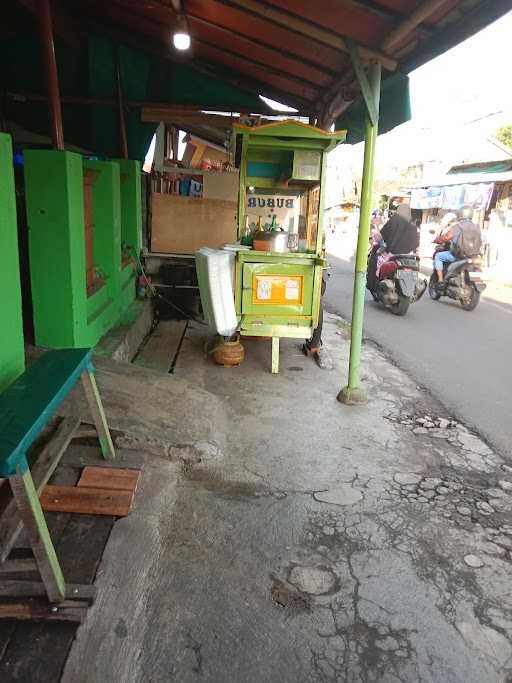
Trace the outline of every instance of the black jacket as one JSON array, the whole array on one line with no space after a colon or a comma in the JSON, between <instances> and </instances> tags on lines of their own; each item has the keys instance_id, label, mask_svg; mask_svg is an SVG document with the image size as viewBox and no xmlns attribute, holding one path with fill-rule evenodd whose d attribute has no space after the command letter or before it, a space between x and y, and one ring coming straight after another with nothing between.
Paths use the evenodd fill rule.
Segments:
<instances>
[{"instance_id":1,"label":"black jacket","mask_svg":"<svg viewBox=\"0 0 512 683\"><path fill-rule=\"evenodd\" d=\"M396 213L391 219L389 219L381 231L381 234L387 246L387 250L393 254L406 254L417 249L419 245L419 236L417 227Z\"/></svg>"}]
</instances>

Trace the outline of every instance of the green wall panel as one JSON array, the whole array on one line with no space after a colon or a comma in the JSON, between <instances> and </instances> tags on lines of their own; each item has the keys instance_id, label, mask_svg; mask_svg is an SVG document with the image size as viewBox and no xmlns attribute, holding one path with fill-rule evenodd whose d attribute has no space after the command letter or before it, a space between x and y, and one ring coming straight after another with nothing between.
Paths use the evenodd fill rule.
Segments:
<instances>
[{"instance_id":1,"label":"green wall panel","mask_svg":"<svg viewBox=\"0 0 512 683\"><path fill-rule=\"evenodd\" d=\"M25 174L27 217L29 229L29 248L35 336L36 344L47 347L60 348L79 346L78 341L83 335L86 325L86 310L83 175L81 155L69 152L48 150L26 150L25 155Z\"/></svg>"},{"instance_id":2,"label":"green wall panel","mask_svg":"<svg viewBox=\"0 0 512 683\"><path fill-rule=\"evenodd\" d=\"M116 323L127 304L121 269L121 197L119 164L115 162L81 160L82 156L69 152L42 150L25 151L25 173L30 261L36 345L55 348L93 346ZM85 168L97 174L93 184L92 195L94 264L105 283L89 298L86 293L83 174Z\"/></svg>"},{"instance_id":3,"label":"green wall panel","mask_svg":"<svg viewBox=\"0 0 512 683\"><path fill-rule=\"evenodd\" d=\"M121 307L123 311L132 303L136 295L136 285L137 269L134 262L134 251L139 255L142 245L142 208L141 185L141 163L137 160L117 159L120 170L121 212L121 242L123 255L131 258L131 262L123 267L121 273Z\"/></svg>"},{"instance_id":4,"label":"green wall panel","mask_svg":"<svg viewBox=\"0 0 512 683\"><path fill-rule=\"evenodd\" d=\"M11 138L8 134L0 133L0 249L3 265L2 269L3 293L0 305L0 310L2 321L0 336L0 391L24 371L24 346L18 248L16 210Z\"/></svg>"}]
</instances>

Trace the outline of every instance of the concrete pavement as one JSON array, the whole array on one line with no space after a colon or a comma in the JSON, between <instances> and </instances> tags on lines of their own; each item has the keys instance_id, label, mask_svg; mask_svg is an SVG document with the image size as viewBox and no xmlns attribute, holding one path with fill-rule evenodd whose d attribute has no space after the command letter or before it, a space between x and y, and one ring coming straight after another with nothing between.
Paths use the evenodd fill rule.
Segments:
<instances>
[{"instance_id":1,"label":"concrete pavement","mask_svg":"<svg viewBox=\"0 0 512 683\"><path fill-rule=\"evenodd\" d=\"M402 318L393 315L381 305L374 303L368 293L366 297L364 333L366 337L375 341L401 367L438 397L450 412L471 426L504 455L512 460L512 369L511 354L512 332L512 290L490 285L475 312L464 312L456 302L444 298L434 303L427 294ZM332 269L325 296L325 308L350 320L351 314L354 265L347 248L331 241L330 250L343 256L327 255Z\"/></svg>"},{"instance_id":2,"label":"concrete pavement","mask_svg":"<svg viewBox=\"0 0 512 683\"><path fill-rule=\"evenodd\" d=\"M246 361L237 369L216 367L205 351L204 327L190 324L173 375L98 359L98 382L111 426L126 433L116 445L147 454L133 513L115 523L97 577L98 598L90 608L71 651L62 680L66 683L169 683L317 683L508 683L512 675L512 600L510 582L512 539L512 468L442 408L430 395L368 343L363 350L364 383L371 400L366 406L346 407L334 398L347 374L348 341L342 320L327 313L324 334L335 367L323 372L301 353L297 340L282 340L280 375L270 375L270 343L254 339L245 341ZM81 395L77 394L78 410L89 417Z\"/></svg>"}]
</instances>

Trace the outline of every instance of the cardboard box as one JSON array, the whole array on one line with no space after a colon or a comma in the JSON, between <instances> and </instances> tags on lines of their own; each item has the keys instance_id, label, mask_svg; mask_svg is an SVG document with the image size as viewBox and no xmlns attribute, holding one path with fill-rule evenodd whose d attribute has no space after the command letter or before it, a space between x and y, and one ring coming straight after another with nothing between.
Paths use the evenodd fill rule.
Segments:
<instances>
[{"instance_id":1,"label":"cardboard box","mask_svg":"<svg viewBox=\"0 0 512 683\"><path fill-rule=\"evenodd\" d=\"M152 214L151 251L163 253L192 254L202 247L221 248L224 244L236 241L237 227L236 218L238 205L236 201L229 201L213 199L184 197L166 194L153 193L152 198Z\"/></svg>"}]
</instances>

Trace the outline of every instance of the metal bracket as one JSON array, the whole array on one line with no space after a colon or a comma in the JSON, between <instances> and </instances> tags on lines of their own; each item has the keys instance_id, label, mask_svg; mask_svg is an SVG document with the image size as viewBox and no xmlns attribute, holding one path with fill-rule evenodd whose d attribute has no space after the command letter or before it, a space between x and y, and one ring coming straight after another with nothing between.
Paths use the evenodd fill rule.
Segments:
<instances>
[{"instance_id":1,"label":"metal bracket","mask_svg":"<svg viewBox=\"0 0 512 683\"><path fill-rule=\"evenodd\" d=\"M377 125L379 117L379 98L374 91L371 84L360 57L357 45L351 39L345 38L352 63L364 99L370 120L373 126ZM380 95L380 78L378 92Z\"/></svg>"}]
</instances>

